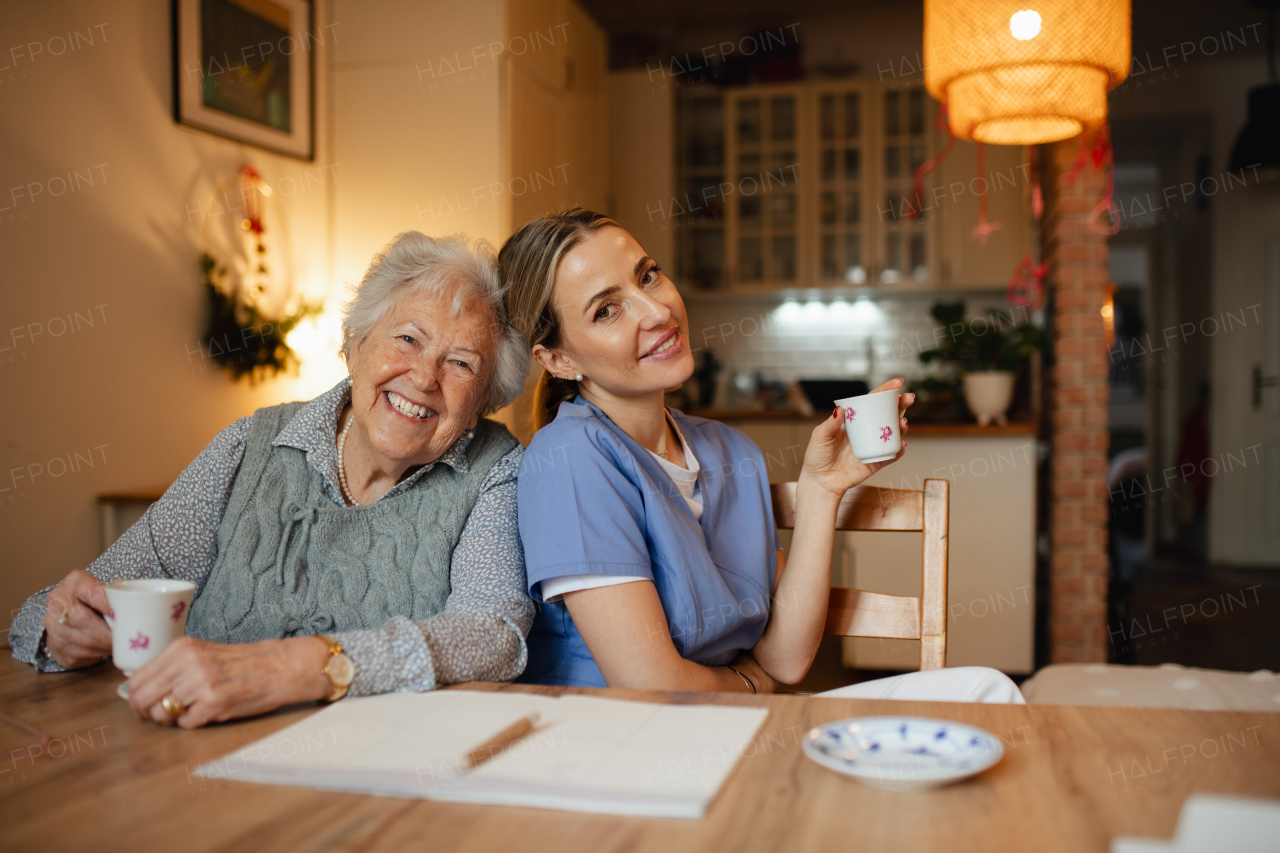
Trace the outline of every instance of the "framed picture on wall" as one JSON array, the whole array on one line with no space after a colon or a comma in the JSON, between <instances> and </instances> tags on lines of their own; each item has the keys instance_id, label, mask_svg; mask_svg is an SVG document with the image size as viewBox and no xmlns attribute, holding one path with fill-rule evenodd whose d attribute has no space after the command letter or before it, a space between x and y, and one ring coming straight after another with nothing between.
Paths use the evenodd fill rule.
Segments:
<instances>
[{"instance_id":1,"label":"framed picture on wall","mask_svg":"<svg viewBox=\"0 0 1280 853\"><path fill-rule=\"evenodd\" d=\"M174 120L240 142L309 161L314 157L314 48L318 42L313 33L312 6L308 0L172 0Z\"/></svg>"}]
</instances>

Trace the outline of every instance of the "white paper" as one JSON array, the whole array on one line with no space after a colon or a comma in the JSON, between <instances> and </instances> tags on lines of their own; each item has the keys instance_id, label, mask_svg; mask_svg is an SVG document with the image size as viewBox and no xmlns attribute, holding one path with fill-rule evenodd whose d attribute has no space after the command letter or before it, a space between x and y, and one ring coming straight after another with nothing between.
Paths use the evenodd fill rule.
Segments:
<instances>
[{"instance_id":1,"label":"white paper","mask_svg":"<svg viewBox=\"0 0 1280 853\"><path fill-rule=\"evenodd\" d=\"M754 754L751 741L769 713L761 708L667 705L571 695L557 698L529 694L456 691L345 699L296 724L196 770L204 778L262 782L463 802L501 804L638 816L700 818L743 753ZM468 752L521 718L536 711L540 716L537 730L473 770L461 770Z\"/></svg>"}]
</instances>

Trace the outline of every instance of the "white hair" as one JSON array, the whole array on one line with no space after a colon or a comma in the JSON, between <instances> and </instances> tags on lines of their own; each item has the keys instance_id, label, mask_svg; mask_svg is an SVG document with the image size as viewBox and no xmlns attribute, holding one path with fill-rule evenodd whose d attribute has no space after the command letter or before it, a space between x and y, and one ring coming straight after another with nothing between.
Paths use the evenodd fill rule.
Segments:
<instances>
[{"instance_id":1,"label":"white hair","mask_svg":"<svg viewBox=\"0 0 1280 853\"><path fill-rule=\"evenodd\" d=\"M408 231L398 235L375 257L343 308L342 356L349 360L355 344L368 336L405 291L439 298L453 288L451 312L457 318L471 299L481 300L493 319L496 347L481 405L481 413L492 412L512 402L522 392L530 362L530 349L508 320L494 250L485 240L471 241L463 234L433 238L416 231Z\"/></svg>"}]
</instances>

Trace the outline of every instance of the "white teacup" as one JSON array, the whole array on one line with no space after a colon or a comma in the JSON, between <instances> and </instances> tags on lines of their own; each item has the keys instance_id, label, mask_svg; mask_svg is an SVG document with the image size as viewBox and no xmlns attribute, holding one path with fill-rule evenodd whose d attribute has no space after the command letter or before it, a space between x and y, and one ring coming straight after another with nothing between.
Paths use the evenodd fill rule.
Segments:
<instances>
[{"instance_id":1,"label":"white teacup","mask_svg":"<svg viewBox=\"0 0 1280 853\"><path fill-rule=\"evenodd\" d=\"M105 617L112 631L113 663L128 676L157 656L174 640L184 635L187 618L196 587L192 582L166 579L144 579L140 580L117 580L105 585L108 601L114 615Z\"/></svg>"},{"instance_id":2,"label":"white teacup","mask_svg":"<svg viewBox=\"0 0 1280 853\"><path fill-rule=\"evenodd\" d=\"M864 463L878 462L892 459L902 447L898 408L899 390L894 389L837 400L835 404L844 410L845 428L854 456Z\"/></svg>"}]
</instances>

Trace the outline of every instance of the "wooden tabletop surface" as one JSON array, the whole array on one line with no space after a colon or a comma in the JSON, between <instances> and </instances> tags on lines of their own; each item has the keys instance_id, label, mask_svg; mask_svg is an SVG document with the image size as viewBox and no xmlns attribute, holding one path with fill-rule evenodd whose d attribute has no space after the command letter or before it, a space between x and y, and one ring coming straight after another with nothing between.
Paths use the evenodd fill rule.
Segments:
<instances>
[{"instance_id":1,"label":"wooden tabletop surface","mask_svg":"<svg viewBox=\"0 0 1280 853\"><path fill-rule=\"evenodd\" d=\"M1063 706L1011 706L826 699L796 695L758 696L466 685L468 689L530 690L551 694L578 692L644 701L768 706L771 714L703 821L638 819L516 808L461 805L209 780L191 776L193 768L248 744L318 710L314 705L196 731L171 730L136 720L114 690L123 677L107 664L71 674L42 675L7 658L0 666L0 712L45 730L54 740L42 748L38 738L0 719L0 824L8 851L136 850L483 851L863 851L966 850L1105 851L1116 834L1171 837L1182 801L1193 791L1280 797L1280 714ZM886 714L938 717L977 725L1003 738L1006 752L1001 764L969 781L927 793L883 793L818 766L803 756L798 739L815 724L848 717Z\"/></svg>"}]
</instances>

